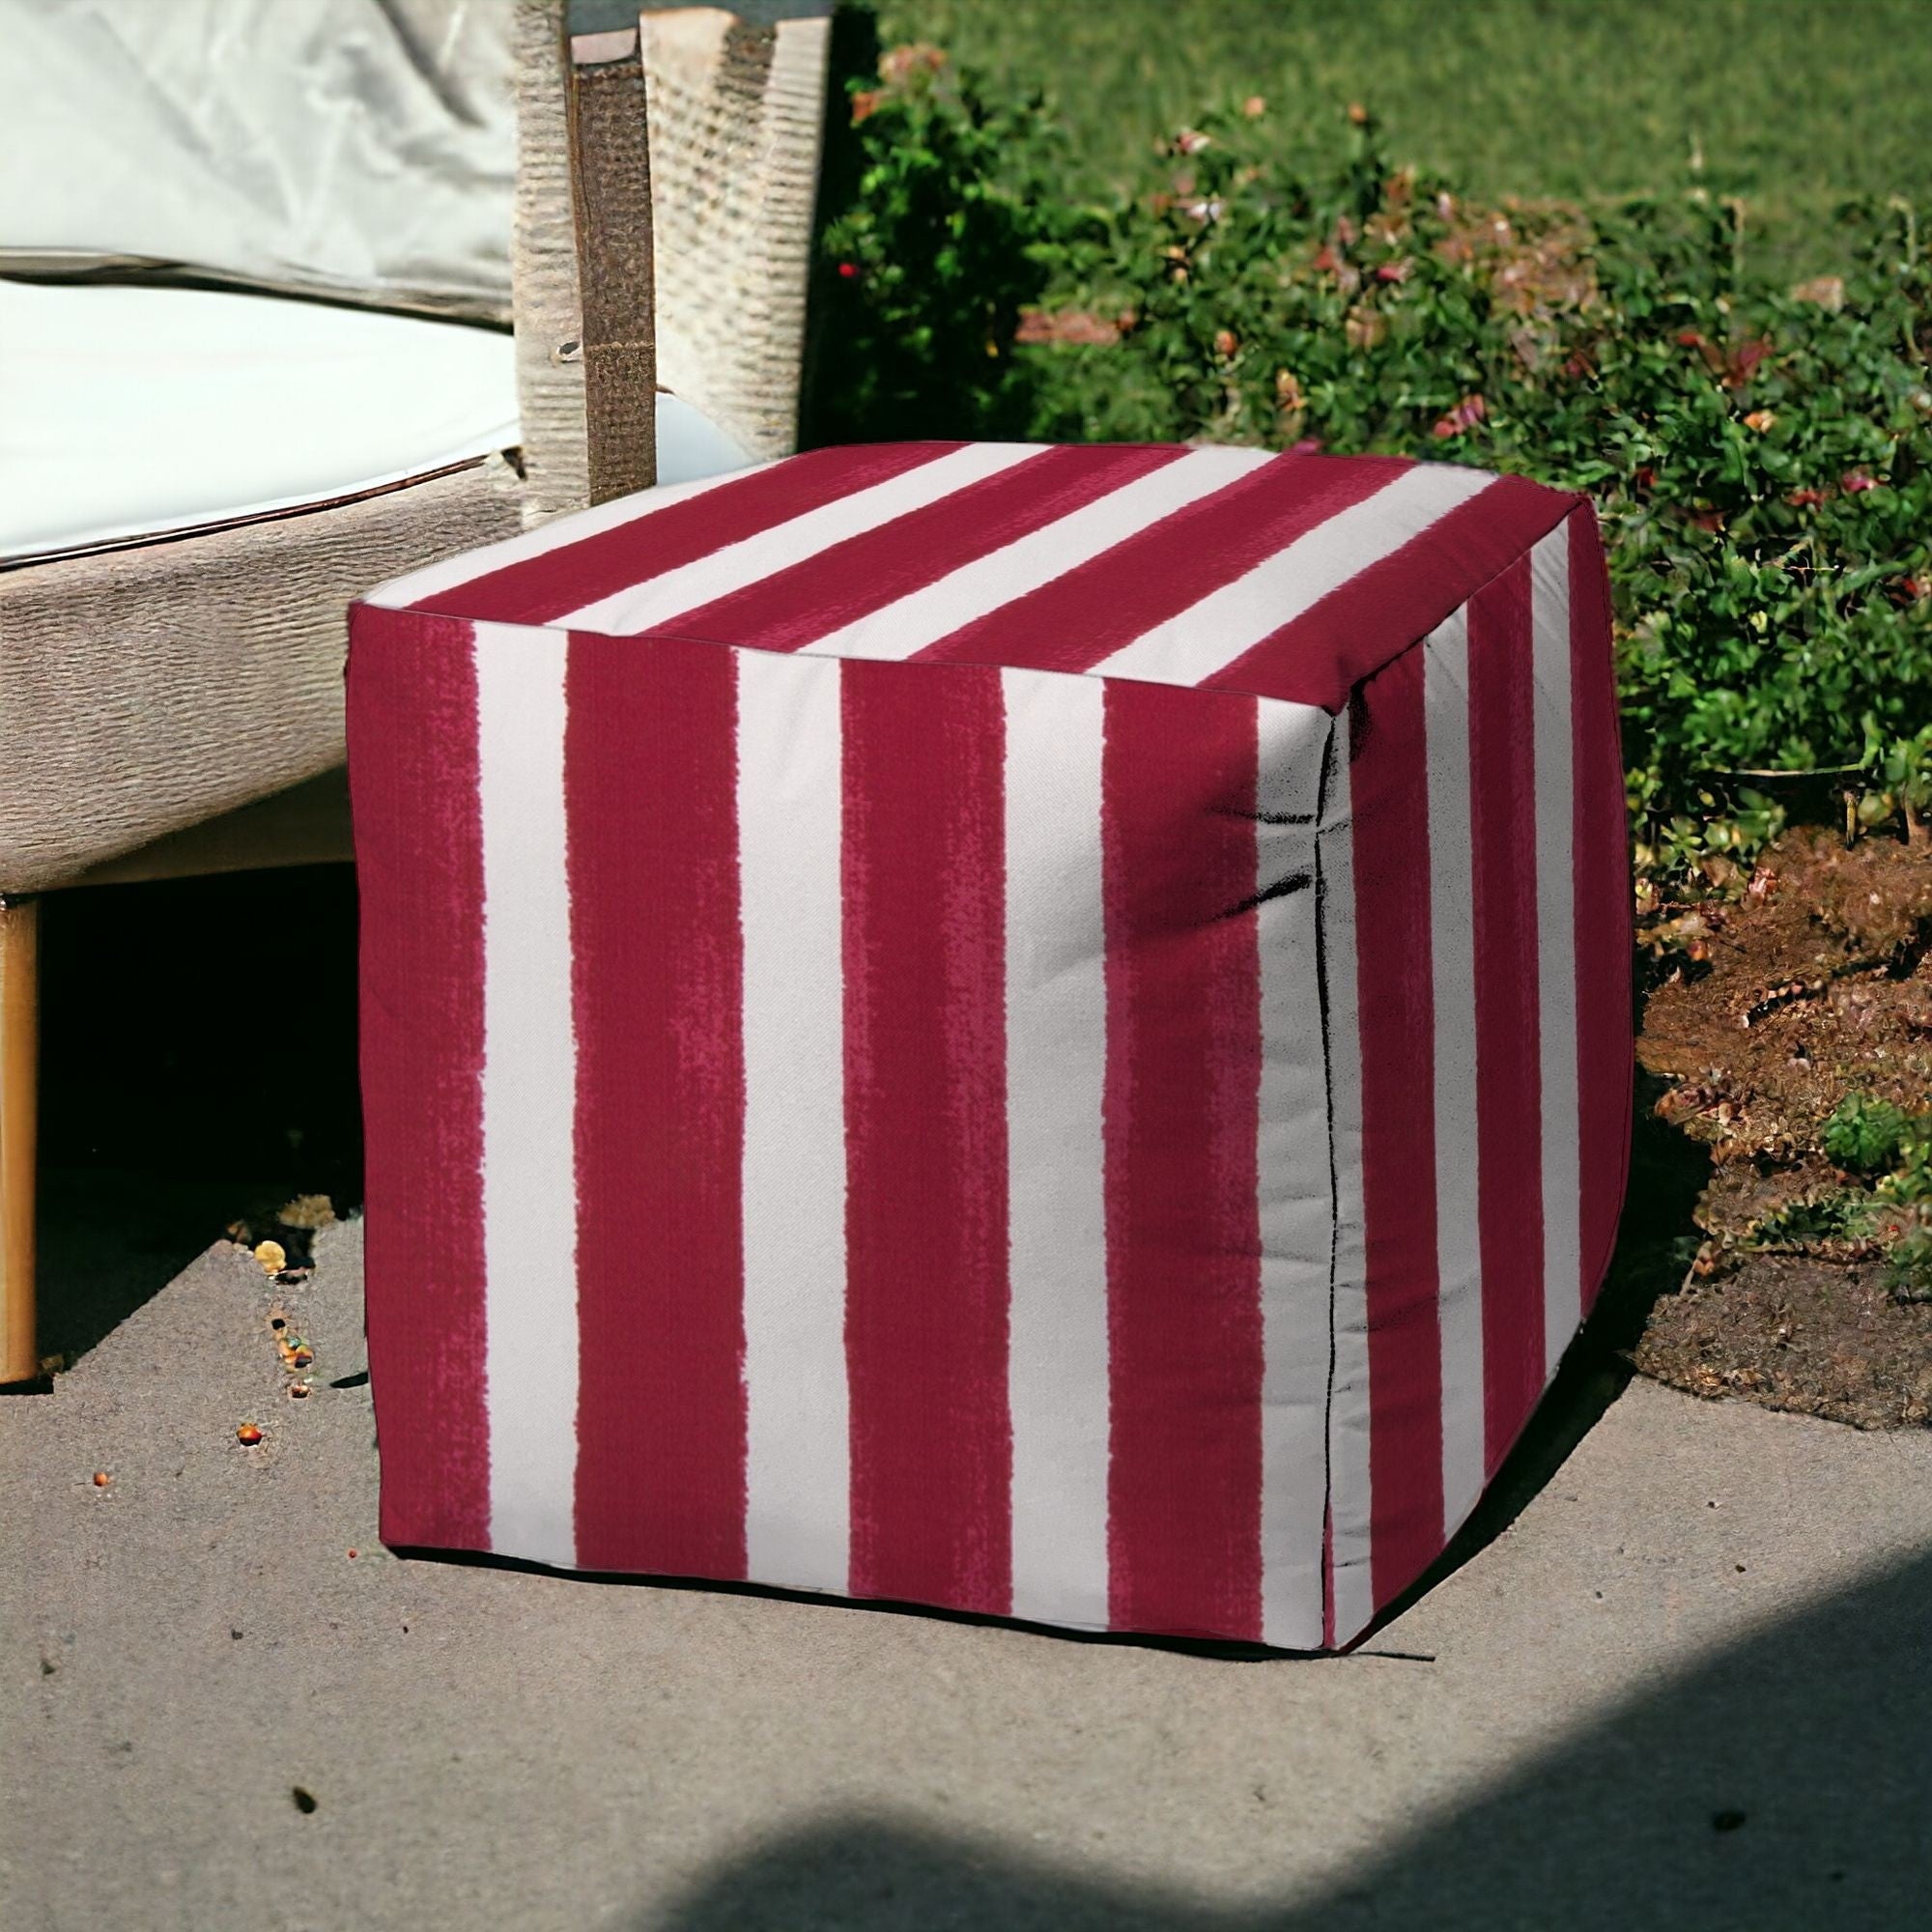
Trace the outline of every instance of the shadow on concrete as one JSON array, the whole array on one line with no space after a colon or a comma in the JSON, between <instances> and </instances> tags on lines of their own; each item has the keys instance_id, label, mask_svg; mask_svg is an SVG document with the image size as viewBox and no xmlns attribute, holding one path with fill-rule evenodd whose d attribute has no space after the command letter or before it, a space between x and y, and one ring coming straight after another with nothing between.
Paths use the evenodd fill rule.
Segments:
<instances>
[{"instance_id":1,"label":"shadow on concrete","mask_svg":"<svg viewBox=\"0 0 1932 1932\"><path fill-rule=\"evenodd\" d=\"M1637 1075L1629 1180L1610 1270L1591 1316L1563 1357L1556 1377L1473 1511L1436 1562L1377 1619L1364 1641L1373 1645L1376 1633L1500 1535L1545 1487L1633 1378L1632 1358L1656 1300L1678 1290L1701 1237L1691 1214L1712 1169L1709 1151L1678 1130L1658 1121L1652 1107L1664 1083Z\"/></svg>"},{"instance_id":2,"label":"shadow on concrete","mask_svg":"<svg viewBox=\"0 0 1932 1932\"><path fill-rule=\"evenodd\" d=\"M983 1841L960 1840L862 1816L779 1840L719 1870L653 1926L672 1932L926 1932L968 1927L1022 1932L1326 1932L1326 1928L1564 1928L1564 1932L1715 1932L1727 1926L1776 1932L1920 1923L1932 1886L1932 1552L1774 1624L1591 1722L1487 1793L1416 1831L1335 1887L1293 1907L1234 1910L1099 1885Z\"/></svg>"},{"instance_id":3,"label":"shadow on concrete","mask_svg":"<svg viewBox=\"0 0 1932 1932\"><path fill-rule=\"evenodd\" d=\"M355 1052L355 902L353 867L335 865L49 894L43 903L39 1351L73 1361L161 1289L238 1216L263 1217L296 1192L328 1192L342 1209L360 1200L360 1128Z\"/></svg>"}]
</instances>

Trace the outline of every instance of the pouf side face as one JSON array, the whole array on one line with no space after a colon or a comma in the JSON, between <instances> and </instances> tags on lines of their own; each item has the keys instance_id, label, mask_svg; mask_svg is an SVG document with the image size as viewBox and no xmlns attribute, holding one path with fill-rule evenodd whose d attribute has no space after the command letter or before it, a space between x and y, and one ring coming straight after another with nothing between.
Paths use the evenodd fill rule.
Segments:
<instances>
[{"instance_id":1,"label":"pouf side face","mask_svg":"<svg viewBox=\"0 0 1932 1932\"><path fill-rule=\"evenodd\" d=\"M1517 1438L1606 1273L1625 1184L1631 1095L1630 880L1605 582L1594 517L1586 506L1575 512L1420 642L1356 689L1346 721L1347 834L1329 833L1337 980L1354 1008L1339 1023L1335 1112L1342 1198L1332 1459L1333 1641L1347 1641L1418 1578L1442 1550Z\"/></svg>"},{"instance_id":2,"label":"pouf side face","mask_svg":"<svg viewBox=\"0 0 1932 1932\"><path fill-rule=\"evenodd\" d=\"M982 666L902 666L467 623L467 666L447 662L449 619L358 611L350 694L366 878L365 1086L371 1174L369 1293L386 1541L482 1549L580 1569L735 1578L1100 1628L1321 1644L1332 1214L1316 828L1334 722L1318 709L1247 696ZM423 916L438 922L439 971L391 948ZM480 1233L439 1253L421 1199ZM473 722L473 743L447 755L442 716ZM439 764L449 794L424 809Z\"/></svg>"}]
</instances>

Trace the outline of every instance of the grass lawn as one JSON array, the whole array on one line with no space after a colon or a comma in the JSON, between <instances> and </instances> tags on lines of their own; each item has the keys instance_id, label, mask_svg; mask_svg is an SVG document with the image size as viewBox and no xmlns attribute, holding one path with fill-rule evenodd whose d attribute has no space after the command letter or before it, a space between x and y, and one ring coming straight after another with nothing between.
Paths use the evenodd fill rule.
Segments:
<instances>
[{"instance_id":1,"label":"grass lawn","mask_svg":"<svg viewBox=\"0 0 1932 1932\"><path fill-rule=\"evenodd\" d=\"M1152 138L1226 97L1264 96L1286 142L1316 144L1330 138L1342 104L1360 99L1383 120L1393 153L1451 175L1478 194L1617 195L1688 184L1693 153L1702 151L1701 182L1715 193L1746 197L1760 244L1752 266L1783 278L1836 267L1832 209L1858 192L1903 193L1932 210L1932 0L880 0L880 31L887 43L926 39L1001 85L1044 87L1093 171L1074 192L1122 179Z\"/></svg>"}]
</instances>

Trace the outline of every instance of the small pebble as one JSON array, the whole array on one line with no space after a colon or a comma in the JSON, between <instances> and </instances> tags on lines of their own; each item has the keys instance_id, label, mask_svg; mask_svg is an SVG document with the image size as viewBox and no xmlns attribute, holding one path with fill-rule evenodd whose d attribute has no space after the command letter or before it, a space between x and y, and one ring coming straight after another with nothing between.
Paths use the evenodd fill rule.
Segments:
<instances>
[{"instance_id":1,"label":"small pebble","mask_svg":"<svg viewBox=\"0 0 1932 1932\"><path fill-rule=\"evenodd\" d=\"M287 1264L286 1252L280 1243L270 1240L264 1240L253 1249L253 1257L268 1275L275 1275L282 1271Z\"/></svg>"}]
</instances>

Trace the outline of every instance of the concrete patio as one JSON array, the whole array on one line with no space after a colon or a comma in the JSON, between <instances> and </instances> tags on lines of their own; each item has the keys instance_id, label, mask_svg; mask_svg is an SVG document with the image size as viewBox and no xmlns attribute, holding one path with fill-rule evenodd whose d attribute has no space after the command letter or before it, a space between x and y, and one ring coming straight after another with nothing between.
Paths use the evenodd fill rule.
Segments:
<instances>
[{"instance_id":1,"label":"concrete patio","mask_svg":"<svg viewBox=\"0 0 1932 1932\"><path fill-rule=\"evenodd\" d=\"M326 1230L308 1286L277 1291L240 1249L213 1247L43 1393L0 1402L1 1887L9 1927L736 1927L1784 1926L1910 1922L1932 1883L1932 1436L1879 1435L1630 1385L1506 1530L1346 1660L1244 1659L739 1592L592 1581L388 1554L376 1544L377 1467L360 1340L360 1227ZM293 1402L266 1321L277 1295L317 1350L313 1396ZM261 1450L236 1444L243 1418L268 1432Z\"/></svg>"}]
</instances>

